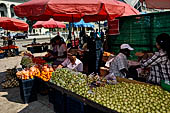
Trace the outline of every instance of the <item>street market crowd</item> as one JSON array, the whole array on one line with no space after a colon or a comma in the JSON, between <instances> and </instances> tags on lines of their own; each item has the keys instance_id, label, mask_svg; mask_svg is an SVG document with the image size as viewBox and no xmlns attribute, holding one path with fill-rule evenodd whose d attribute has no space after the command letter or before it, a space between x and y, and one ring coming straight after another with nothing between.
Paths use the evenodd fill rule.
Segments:
<instances>
[{"instance_id":1,"label":"street market crowd","mask_svg":"<svg viewBox=\"0 0 170 113\"><path fill-rule=\"evenodd\" d=\"M76 71L88 74L94 73L98 75L102 74L101 73L100 69L101 67L105 67L108 71L107 75L105 75L105 78L109 80L114 80L116 76L122 77L124 78L128 78L140 81L148 82L148 83L160 85L161 80L168 81L170 81L170 52L168 48L168 44L170 43L170 37L168 34L164 33L161 34L156 37L156 46L158 50L157 52L153 53L149 53L145 51L140 53L135 54L138 56L138 60L137 64L133 65L130 64L128 59L130 55L130 52L134 50L129 44L123 44L120 46L120 50L118 54L116 55L113 53L109 54L111 58L108 58L106 62L102 62L103 53L108 51L108 47L106 46L107 40L107 30L106 33L106 38L103 31L99 32L98 29L94 32L94 31L90 33L90 37L86 34L82 35L83 43L80 41L79 45L72 45L71 41L68 41L66 44L63 39L58 35L53 38L52 38L50 42L52 46L52 50L47 50L48 54L46 59L48 62L52 61L53 63L53 67L56 68L61 68L65 67L70 69ZM144 78L140 77L142 74L146 76Z\"/></svg>"}]
</instances>

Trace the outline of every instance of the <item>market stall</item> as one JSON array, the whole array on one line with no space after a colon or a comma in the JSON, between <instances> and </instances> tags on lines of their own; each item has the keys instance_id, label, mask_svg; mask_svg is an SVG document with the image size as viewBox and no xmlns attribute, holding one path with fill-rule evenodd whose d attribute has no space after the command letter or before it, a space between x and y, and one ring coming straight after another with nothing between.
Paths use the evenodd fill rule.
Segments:
<instances>
[{"instance_id":1,"label":"market stall","mask_svg":"<svg viewBox=\"0 0 170 113\"><path fill-rule=\"evenodd\" d=\"M14 45L10 45L8 46L0 47L0 49L4 51L4 56L12 56L19 55L19 47Z\"/></svg>"},{"instance_id":2,"label":"market stall","mask_svg":"<svg viewBox=\"0 0 170 113\"><path fill-rule=\"evenodd\" d=\"M48 84L50 88L54 90L50 97L57 113L63 111L69 113L73 112L78 113L86 112L90 113L92 109L95 113L104 112L110 113L115 112L152 112L150 111L158 112L162 111L169 112L170 104L168 103L170 99L170 93L162 89L158 86L142 83L136 81L132 81L125 79L127 81L118 81L121 79L110 80L106 80L98 75L87 75L80 73L74 72L70 70L66 69L57 69L53 72L49 72L51 67L43 64L42 66L35 67L34 71L30 68L27 70L23 70L23 72L18 72L18 76L21 80L23 76L27 79L33 80L32 78L38 76L42 79L43 78L44 82ZM70 22L79 21L82 17L86 21L97 21L109 19L113 19L124 14L124 7L117 2L108 0L102 1L82 1L72 2L56 0L57 1L42 1L41 7L43 11L39 13L40 9L36 7L41 3L36 1L31 1L21 5L14 7L16 14L21 17L27 17L30 19L41 20L46 20L53 16L55 20L69 21ZM34 7L33 3L37 4ZM35 11L29 11L33 9ZM81 12L83 8L84 12ZM76 6L77 7L71 7Z\"/></svg>"},{"instance_id":3,"label":"market stall","mask_svg":"<svg viewBox=\"0 0 170 113\"><path fill-rule=\"evenodd\" d=\"M46 52L49 47L47 47L51 44L49 43L40 43L42 44L38 43L36 44L30 44L24 45L21 47L26 47L28 51L31 51L29 52L33 53Z\"/></svg>"},{"instance_id":4,"label":"market stall","mask_svg":"<svg viewBox=\"0 0 170 113\"><path fill-rule=\"evenodd\" d=\"M116 81L107 80L102 77L98 75L90 75L88 76L84 74L67 69L57 69L54 71L50 65L46 64L41 60L36 58L32 59L36 65L19 72L17 72L17 76L23 81L31 81L36 85L36 79L32 79L37 77L43 81L44 83L48 85L49 89L49 101L53 103L55 112L63 111L68 113L73 112L80 113L84 112L85 113L93 112L106 113L110 113L123 112L127 113L133 111L134 113L139 112L152 112L150 111L159 112L163 111L165 112L169 112L170 105L168 102L170 98L170 93L164 90L159 86L149 84L133 80L129 80L124 78L117 77ZM32 85L33 89L38 86L33 86ZM24 83L20 82L21 86ZM41 61L41 62L35 62L36 61ZM30 101L26 101L26 103L28 102Z\"/></svg>"}]
</instances>

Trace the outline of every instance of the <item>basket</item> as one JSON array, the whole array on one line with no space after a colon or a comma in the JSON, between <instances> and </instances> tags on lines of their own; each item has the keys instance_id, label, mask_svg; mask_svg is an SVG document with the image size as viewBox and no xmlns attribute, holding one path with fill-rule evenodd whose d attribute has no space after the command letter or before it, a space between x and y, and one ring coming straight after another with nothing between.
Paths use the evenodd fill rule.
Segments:
<instances>
[{"instance_id":1,"label":"basket","mask_svg":"<svg viewBox=\"0 0 170 113\"><path fill-rule=\"evenodd\" d=\"M100 67L100 76L104 77L105 76L108 74L109 74L109 69L104 67Z\"/></svg>"},{"instance_id":2,"label":"basket","mask_svg":"<svg viewBox=\"0 0 170 113\"><path fill-rule=\"evenodd\" d=\"M161 80L161 87L165 90L169 91L170 93L170 85L169 85L165 83L165 80Z\"/></svg>"},{"instance_id":3,"label":"basket","mask_svg":"<svg viewBox=\"0 0 170 113\"><path fill-rule=\"evenodd\" d=\"M110 56L102 56L102 60L103 62L107 62L109 57Z\"/></svg>"}]
</instances>

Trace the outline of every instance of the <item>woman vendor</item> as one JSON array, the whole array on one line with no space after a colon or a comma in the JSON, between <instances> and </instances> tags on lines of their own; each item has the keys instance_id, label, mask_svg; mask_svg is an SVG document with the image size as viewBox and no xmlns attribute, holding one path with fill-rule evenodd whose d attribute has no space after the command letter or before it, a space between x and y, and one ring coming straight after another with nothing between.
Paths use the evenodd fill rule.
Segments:
<instances>
[{"instance_id":1,"label":"woman vendor","mask_svg":"<svg viewBox=\"0 0 170 113\"><path fill-rule=\"evenodd\" d=\"M60 65L56 68L61 68L65 67L78 72L83 72L83 63L77 58L76 57L76 56L70 53L68 53L67 58L65 61L60 64L62 65Z\"/></svg>"},{"instance_id":2,"label":"woman vendor","mask_svg":"<svg viewBox=\"0 0 170 113\"><path fill-rule=\"evenodd\" d=\"M57 65L58 65L62 63L67 57L67 49L66 45L62 40L62 38L58 35L52 39L51 40L52 50L48 50L46 51L50 54L49 59L51 59L55 62L52 64Z\"/></svg>"},{"instance_id":3,"label":"woman vendor","mask_svg":"<svg viewBox=\"0 0 170 113\"><path fill-rule=\"evenodd\" d=\"M147 81L150 83L157 84L159 85L161 81L161 80L170 81L170 51L169 47L170 41L170 36L168 34L164 33L163 33L159 35L158 35L156 39L156 47L158 48L158 52L154 52L156 53L150 58L149 58L148 54L144 54L143 59L141 61L141 67L146 68L146 67L150 67L151 68L149 78L148 76Z\"/></svg>"}]
</instances>

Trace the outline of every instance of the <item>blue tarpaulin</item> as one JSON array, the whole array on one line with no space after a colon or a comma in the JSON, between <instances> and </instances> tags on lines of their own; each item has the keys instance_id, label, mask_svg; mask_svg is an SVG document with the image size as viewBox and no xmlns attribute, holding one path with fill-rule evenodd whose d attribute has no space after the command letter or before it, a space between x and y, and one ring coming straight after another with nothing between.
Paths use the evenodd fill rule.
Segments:
<instances>
[{"instance_id":1,"label":"blue tarpaulin","mask_svg":"<svg viewBox=\"0 0 170 113\"><path fill-rule=\"evenodd\" d=\"M94 28L94 25L90 23L85 23L83 19L80 20L82 21L74 23L74 27L89 27ZM66 27L68 28L69 26L67 23ZM72 24L71 25L72 27Z\"/></svg>"}]
</instances>

